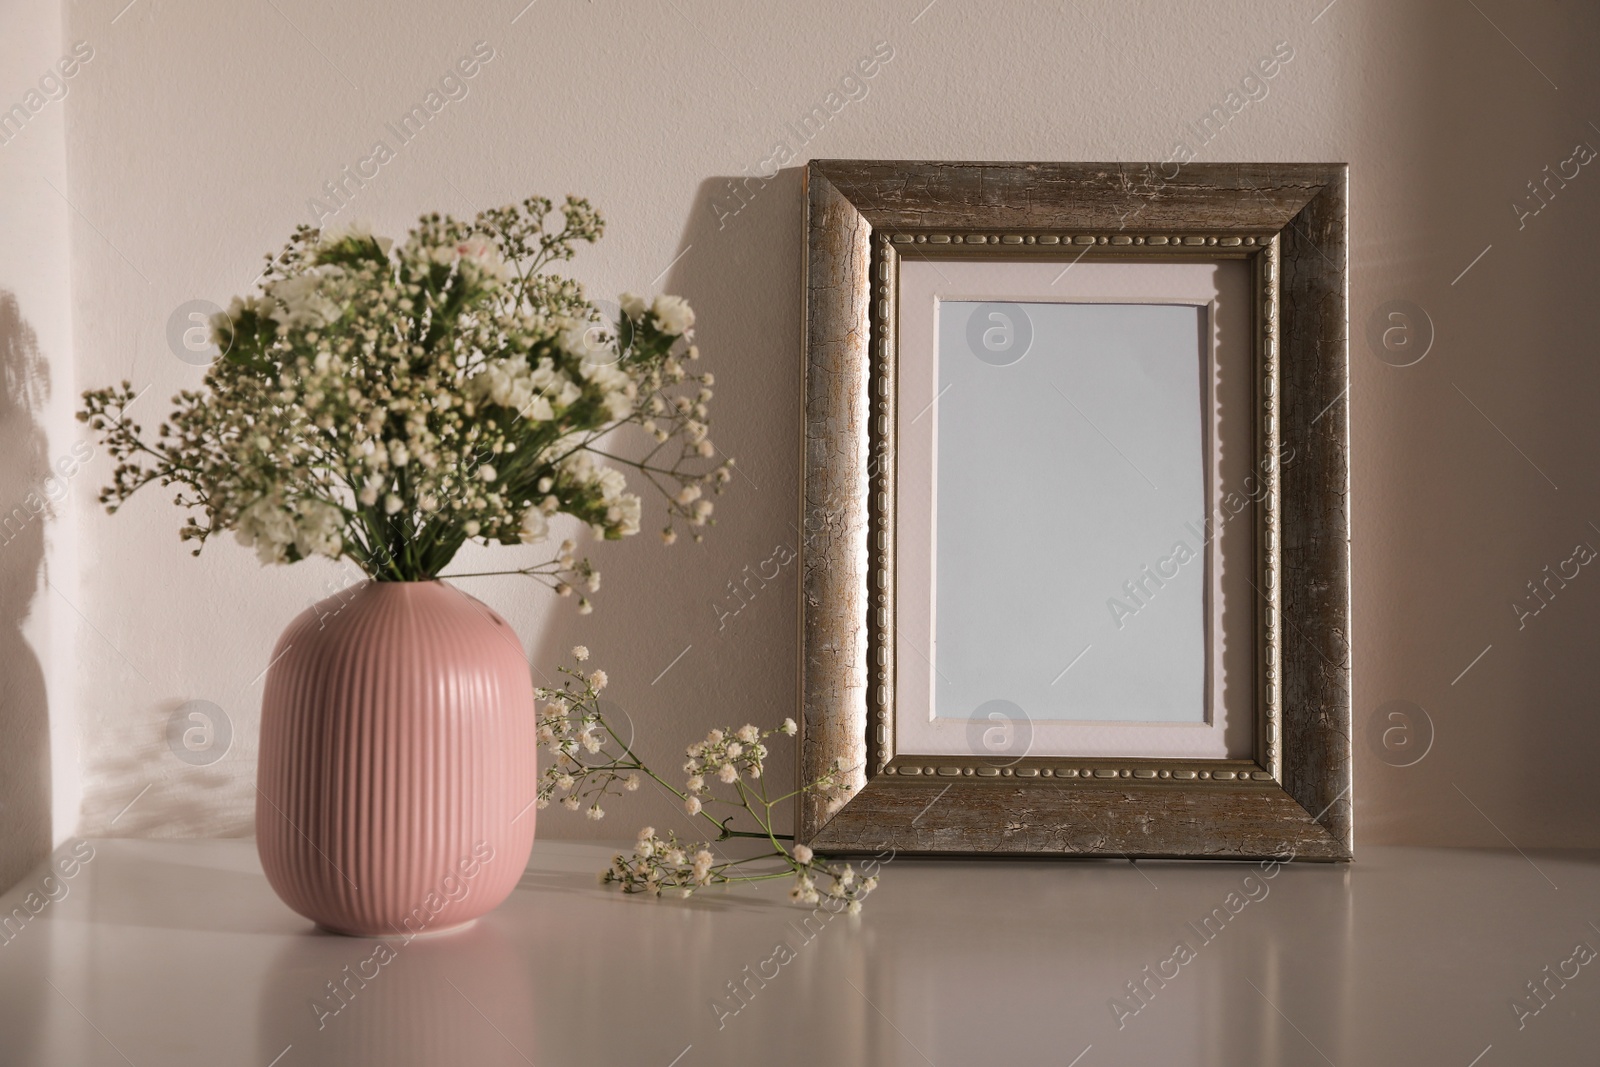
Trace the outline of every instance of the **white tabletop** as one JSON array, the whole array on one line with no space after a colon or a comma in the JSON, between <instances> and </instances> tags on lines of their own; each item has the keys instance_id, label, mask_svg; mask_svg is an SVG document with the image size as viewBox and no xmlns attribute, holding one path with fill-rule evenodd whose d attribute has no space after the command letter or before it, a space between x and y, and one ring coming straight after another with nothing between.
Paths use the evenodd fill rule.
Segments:
<instances>
[{"instance_id":1,"label":"white tabletop","mask_svg":"<svg viewBox=\"0 0 1600 1067\"><path fill-rule=\"evenodd\" d=\"M1597 1062L1600 1053L1600 961L1584 964L1576 946L1600 947L1600 854L1364 847L1353 866L1296 865L1266 874L1253 863L894 859L861 916L817 917L786 899L784 883L706 893L688 901L624 897L593 879L614 848L541 840L519 888L501 908L464 931L389 943L319 934L272 896L249 840L175 842L102 840L72 845L6 896L0 948L0 1065L103 1065L477 1065L934 1064L1038 1063L1092 1067L1109 1064L1505 1065ZM1144 980L1142 1003L1127 989ZM1544 982L1536 1001L1525 983Z\"/></svg>"}]
</instances>

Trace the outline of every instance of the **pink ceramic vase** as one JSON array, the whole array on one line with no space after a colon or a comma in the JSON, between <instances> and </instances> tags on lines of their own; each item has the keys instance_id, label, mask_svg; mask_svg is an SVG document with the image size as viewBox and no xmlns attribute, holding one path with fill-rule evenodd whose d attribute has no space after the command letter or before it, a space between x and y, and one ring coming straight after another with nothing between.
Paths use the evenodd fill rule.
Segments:
<instances>
[{"instance_id":1,"label":"pink ceramic vase","mask_svg":"<svg viewBox=\"0 0 1600 1067\"><path fill-rule=\"evenodd\" d=\"M298 617L279 638L266 679L261 721L256 830L261 862L271 886L292 909L330 931L361 936L404 936L458 927L493 909L509 895L523 872L534 839L536 766L534 689L520 643L507 623L481 602L442 582L367 582L322 601Z\"/></svg>"}]
</instances>

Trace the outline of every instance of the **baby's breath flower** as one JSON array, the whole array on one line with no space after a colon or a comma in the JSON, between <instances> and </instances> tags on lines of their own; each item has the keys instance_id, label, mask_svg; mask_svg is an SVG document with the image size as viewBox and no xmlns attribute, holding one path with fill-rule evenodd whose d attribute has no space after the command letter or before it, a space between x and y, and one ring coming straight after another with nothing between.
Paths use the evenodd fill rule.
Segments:
<instances>
[{"instance_id":1,"label":"baby's breath flower","mask_svg":"<svg viewBox=\"0 0 1600 1067\"><path fill-rule=\"evenodd\" d=\"M789 896L795 901L855 915L861 911L860 901L877 887L877 876L862 878L852 865L818 859L810 847L798 843L785 847L772 826L774 806L788 796L769 802L762 778L768 736L792 736L793 719L767 733L748 723L734 730L719 726L686 747L685 788L675 791L690 819L704 818L719 829L718 840L741 833L780 841L777 855L797 878ZM604 798L638 790L648 769L630 750L601 754L611 732L597 695L605 682L603 670L584 673L563 666L567 680L559 687L540 687L539 736L543 746L557 751L556 763L541 774L535 802L542 808L555 798L570 811L584 810L588 820L605 818ZM631 854L614 856L611 867L600 873L602 884L618 884L624 892L682 896L704 886L771 878L770 870L745 868L737 859L718 866L709 847L681 844L673 831L662 837L652 825L639 829ZM832 809L839 801L832 782L844 764L835 762L828 773L804 785L801 792L820 792ZM755 820L759 832L732 829L733 819L714 818L706 809L713 802L727 805ZM719 787L737 785L737 796L718 795ZM586 751L597 760L579 763L577 753Z\"/></svg>"},{"instance_id":2,"label":"baby's breath flower","mask_svg":"<svg viewBox=\"0 0 1600 1067\"><path fill-rule=\"evenodd\" d=\"M230 531L264 563L291 563L316 555L351 560L375 579L424 580L440 577L465 541L512 544L544 541L555 513L566 513L607 541L639 533L643 506L625 476L645 461L610 460L589 446L616 428L652 423L640 432L684 443L678 459L650 466L647 480L660 491L669 516L703 524L700 495L713 478L694 451L708 436L706 375L686 387L678 353L692 354L695 311L679 296L624 296L628 349L575 283L546 271L601 234L603 222L587 201L529 199L468 221L427 214L401 244L361 231L300 228L260 276L259 291L232 300L208 325L230 356L211 365L202 389L180 393L152 440L127 415L138 395L129 384L85 392L79 417L97 433L114 462L101 502L113 511L146 484L177 487L176 503L189 511L179 536L201 548L214 533ZM549 562L519 570L563 594L599 592L600 577L567 541ZM594 605L583 595L576 609L586 614Z\"/></svg>"},{"instance_id":3,"label":"baby's breath flower","mask_svg":"<svg viewBox=\"0 0 1600 1067\"><path fill-rule=\"evenodd\" d=\"M580 662L585 661L589 658L590 653L587 647L582 645L572 647L571 653L574 658Z\"/></svg>"}]
</instances>

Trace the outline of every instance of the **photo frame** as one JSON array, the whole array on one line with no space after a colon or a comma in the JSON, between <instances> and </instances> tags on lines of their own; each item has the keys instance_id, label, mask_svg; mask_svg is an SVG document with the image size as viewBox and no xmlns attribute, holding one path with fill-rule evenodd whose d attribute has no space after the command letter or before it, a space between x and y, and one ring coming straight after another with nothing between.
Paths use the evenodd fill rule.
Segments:
<instances>
[{"instance_id":1,"label":"photo frame","mask_svg":"<svg viewBox=\"0 0 1600 1067\"><path fill-rule=\"evenodd\" d=\"M943 854L1039 854L1343 860L1351 858L1346 167L1342 164L1173 164L977 163L818 160L805 170L806 277L800 627L800 778L810 780L835 768L846 786L837 796L803 795L796 837L820 850ZM981 703L985 681L967 647L1013 649L1001 600L926 543L972 543L972 523L927 501L984 488L961 464L966 453L1007 447L1002 420L939 416L938 373L969 374L949 353L1001 342L1016 315L1039 320L1035 362L1009 380L1020 426L1052 471L1045 503L1067 517L1091 510L1076 479L1116 464L1088 429L1136 470L1138 448L1166 449L1161 486L1126 494L1126 530L1098 537L1086 527L1029 567L1054 594L1045 624L1016 623L1027 675L1046 678L1060 663L1027 650L1063 642L1095 582L1116 574L1113 549L1205 497L1206 513L1186 591L1162 593L1167 643L1107 653L1073 681L1077 695L1035 683L1024 703L1047 708L1042 719L1008 701ZM1132 353L1155 368L1145 382L1181 418L1148 419L1119 445L1096 424L1094 396L1114 397ZM1212 504L1246 456L1249 492L1220 550L1212 542ZM977 636L933 624L942 595ZM1028 397L1053 389L1067 402L1055 409L1028 408ZM1231 416L1220 421L1214 382L1231 383ZM979 406L989 385L970 385L961 403ZM1060 367L1088 375L1064 390ZM1002 381L980 366L969 383Z\"/></svg>"}]
</instances>

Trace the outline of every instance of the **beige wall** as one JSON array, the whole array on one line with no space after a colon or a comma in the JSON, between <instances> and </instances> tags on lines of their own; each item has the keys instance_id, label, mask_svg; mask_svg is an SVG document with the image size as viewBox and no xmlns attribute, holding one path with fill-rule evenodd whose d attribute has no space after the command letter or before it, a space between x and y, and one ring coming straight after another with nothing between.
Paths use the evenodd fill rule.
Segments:
<instances>
[{"instance_id":1,"label":"beige wall","mask_svg":"<svg viewBox=\"0 0 1600 1067\"><path fill-rule=\"evenodd\" d=\"M718 375L714 436L740 466L707 542L666 548L648 536L597 552L607 584L587 619L514 579L468 586L507 615L545 670L575 640L591 646L654 756L674 767L682 744L714 723L773 722L794 710L795 586L790 572L719 630L714 605L728 581L791 539L797 478L800 203L792 164L735 214L727 182L754 171L878 41L894 56L799 156L1066 160L1157 159L1281 41L1294 58L1197 158L1205 160L1348 160L1352 176L1351 291L1358 841L1600 846L1593 636L1600 621L1600 575L1584 571L1520 631L1511 604L1541 569L1600 539L1593 419L1600 370L1592 358L1600 171L1589 166L1521 229L1510 203L1581 139L1600 145L1592 51L1600 18L1571 4L1303 2L1017 4L956 0L759 5L708 0L519 2L218 5L189 0L98 0L70 7L67 35L97 49L67 103L79 386L127 378L152 388L146 415L202 375L168 349L167 316L191 298L226 303L345 165L351 166L480 39L496 56L341 212L394 233L424 209L465 213L532 193L589 195L607 214L611 234L573 266L598 295L659 283L696 303L707 364ZM278 630L338 575L331 565L262 570L246 550L220 541L195 561L178 541L176 511L157 491L113 517L85 514L76 721L87 743L85 833L247 834L261 673ZM229 715L236 740L221 762L197 769L173 758L163 740L169 714L186 699L213 700ZM1386 366L1366 344L1368 318L1392 298L1421 304L1437 328L1431 353L1415 367ZM1437 729L1431 752L1414 767L1387 766L1366 734L1375 710L1393 699L1420 703ZM599 825L547 811L544 835L619 834L670 818L659 796L640 794ZM83 503L106 472L103 461L75 485Z\"/></svg>"}]
</instances>

